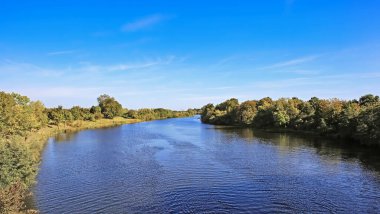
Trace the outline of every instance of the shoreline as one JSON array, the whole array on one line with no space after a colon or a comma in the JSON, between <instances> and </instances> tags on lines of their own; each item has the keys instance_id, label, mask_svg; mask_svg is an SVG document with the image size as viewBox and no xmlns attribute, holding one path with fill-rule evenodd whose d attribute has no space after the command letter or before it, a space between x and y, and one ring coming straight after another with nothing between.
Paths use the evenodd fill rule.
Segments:
<instances>
[{"instance_id":1,"label":"shoreline","mask_svg":"<svg viewBox=\"0 0 380 214\"><path fill-rule=\"evenodd\" d=\"M135 123L144 122L142 120L134 119L126 119L121 117L117 117L113 119L101 119L94 121L74 121L69 124L49 125L35 132L29 133L25 139L25 143L28 145L27 147L32 150L36 151L36 150L40 153L42 152L46 143L49 138L59 134L70 132L75 132L88 129L95 129L104 128L123 125L126 124L131 124Z\"/></svg>"},{"instance_id":2,"label":"shoreline","mask_svg":"<svg viewBox=\"0 0 380 214\"><path fill-rule=\"evenodd\" d=\"M24 202L25 204L25 213L40 213L34 203L32 190L37 181L36 179L39 171L39 167L42 161L42 154L47 143L50 138L60 134L71 132L77 132L85 130L106 128L119 126L127 124L132 124L136 123L145 122L143 120L135 119L127 119L120 117L116 117L112 119L101 119L94 121L75 121L65 125L64 124L56 125L49 125L35 132L32 132L27 135L24 142L29 150L36 151L33 159L38 160L38 167L36 170L37 172L33 180L33 185L28 189L26 198Z\"/></svg>"},{"instance_id":3,"label":"shoreline","mask_svg":"<svg viewBox=\"0 0 380 214\"><path fill-rule=\"evenodd\" d=\"M292 134L301 136L314 137L329 140L336 140L335 144L339 144L341 146L347 145L374 148L380 148L380 146L375 144L367 143L363 142L363 141L358 139L345 137L338 134L330 133L332 134L323 134L316 132L318 131L304 130L298 130L287 128L259 128L251 126L247 126L235 124L231 125L220 124L216 124L201 122L204 124L227 128L237 128L242 129L247 128L263 132L272 133L277 133ZM344 140L345 144L341 144Z\"/></svg>"}]
</instances>

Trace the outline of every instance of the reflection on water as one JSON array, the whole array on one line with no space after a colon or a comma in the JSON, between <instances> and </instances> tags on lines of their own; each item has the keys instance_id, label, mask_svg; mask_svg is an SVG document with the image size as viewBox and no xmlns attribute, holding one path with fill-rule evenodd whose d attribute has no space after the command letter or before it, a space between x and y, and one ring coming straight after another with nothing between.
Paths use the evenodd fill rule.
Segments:
<instances>
[{"instance_id":1,"label":"reflection on water","mask_svg":"<svg viewBox=\"0 0 380 214\"><path fill-rule=\"evenodd\" d=\"M299 148L306 147L310 149L314 149L315 153L322 156L327 156L330 161L338 161L342 160L347 161L359 161L363 167L380 172L380 148L374 148L363 146L352 145L351 143L346 143L343 141L337 141L316 137L309 137L305 134L285 133L279 133L267 132L250 128L242 128L230 127L216 126L214 130L220 131L228 135L235 134L246 141L247 143L252 142L259 141L262 143L266 143L276 145L281 150L286 151Z\"/></svg>"},{"instance_id":2,"label":"reflection on water","mask_svg":"<svg viewBox=\"0 0 380 214\"><path fill-rule=\"evenodd\" d=\"M77 132L68 132L64 133L60 133L56 135L52 138L53 141L57 143L62 142L69 142L73 139Z\"/></svg>"},{"instance_id":3,"label":"reflection on water","mask_svg":"<svg viewBox=\"0 0 380 214\"><path fill-rule=\"evenodd\" d=\"M289 134L269 133L246 128L221 127L202 124L195 118L184 118L148 122L105 129L89 130L76 133L67 133L49 141L43 155L43 160L34 193L37 207L44 213L199 213L212 212L217 213L286 212L292 213L299 212L380 213L380 150L347 146L343 147L331 141Z\"/></svg>"}]
</instances>

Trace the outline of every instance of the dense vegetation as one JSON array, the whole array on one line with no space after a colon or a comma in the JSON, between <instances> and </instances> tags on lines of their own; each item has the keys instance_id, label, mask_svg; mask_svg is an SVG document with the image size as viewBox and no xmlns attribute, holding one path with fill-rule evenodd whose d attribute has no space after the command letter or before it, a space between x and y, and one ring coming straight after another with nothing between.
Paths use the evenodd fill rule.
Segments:
<instances>
[{"instance_id":1,"label":"dense vegetation","mask_svg":"<svg viewBox=\"0 0 380 214\"><path fill-rule=\"evenodd\" d=\"M202 122L212 124L250 126L263 129L288 129L302 131L311 131L326 136L333 136L339 138L351 139L364 144L380 145L380 103L379 96L370 95L366 95L357 100L321 99L314 97L307 101L296 98L289 99L285 98L274 100L268 97L258 100L254 100L246 101L240 104L237 99L233 98L214 106L213 104L208 104L201 108L201 118Z\"/></svg>"},{"instance_id":2,"label":"dense vegetation","mask_svg":"<svg viewBox=\"0 0 380 214\"><path fill-rule=\"evenodd\" d=\"M144 109L134 110L130 110L126 111L123 115L123 117L127 118L144 120L144 121L160 119L172 118L183 117L187 117L195 115L198 111L195 109L190 109L186 111L175 111L167 109L159 108L154 109L142 108Z\"/></svg>"},{"instance_id":3,"label":"dense vegetation","mask_svg":"<svg viewBox=\"0 0 380 214\"><path fill-rule=\"evenodd\" d=\"M0 213L13 213L18 212L24 208L23 201L28 189L34 182L40 160L40 154L43 147L43 142L38 142L30 136L48 127L57 127L58 131L71 127L80 126L80 124L89 121L100 121L117 117L145 120L162 119L166 118L190 116L195 114L195 110L181 111L173 111L165 109L151 109L131 110L123 109L122 105L112 97L105 95L101 95L98 99L98 105L90 108L84 108L77 106L67 109L60 106L56 108L46 108L40 101L32 102L28 97L13 93L0 92Z\"/></svg>"}]
</instances>

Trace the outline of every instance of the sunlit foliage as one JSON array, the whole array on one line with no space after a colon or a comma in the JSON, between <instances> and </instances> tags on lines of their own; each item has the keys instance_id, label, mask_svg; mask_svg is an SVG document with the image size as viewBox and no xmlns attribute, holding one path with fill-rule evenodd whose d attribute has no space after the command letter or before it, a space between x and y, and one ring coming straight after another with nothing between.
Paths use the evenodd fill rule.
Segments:
<instances>
[{"instance_id":1,"label":"sunlit foliage","mask_svg":"<svg viewBox=\"0 0 380 214\"><path fill-rule=\"evenodd\" d=\"M201 116L202 122L213 124L252 126L256 128L264 128L289 129L315 132L324 135L356 140L368 144L375 144L380 145L380 97L369 94L361 97L359 101L353 100L348 101L336 99L319 99L314 97L307 101L304 101L297 98L282 98L275 101L268 97L258 100L253 100L244 102L239 105L237 99L230 99L218 105L208 104L202 107Z\"/></svg>"}]
</instances>

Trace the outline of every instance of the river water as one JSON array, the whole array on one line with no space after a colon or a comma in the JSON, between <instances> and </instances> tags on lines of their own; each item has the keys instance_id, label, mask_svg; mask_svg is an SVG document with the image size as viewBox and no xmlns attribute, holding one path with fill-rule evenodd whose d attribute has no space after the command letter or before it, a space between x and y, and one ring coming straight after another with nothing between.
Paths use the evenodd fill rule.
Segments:
<instances>
[{"instance_id":1,"label":"river water","mask_svg":"<svg viewBox=\"0 0 380 214\"><path fill-rule=\"evenodd\" d=\"M44 151L37 184L34 189L35 205L43 213L258 213L270 213L277 212L292 213L309 212L356 213L380 213L380 151L375 149L346 147L325 140L290 134L267 133L245 128L219 127L200 123L198 117L162 120L125 125L111 128L82 131L74 134L67 134L50 139Z\"/></svg>"}]
</instances>

